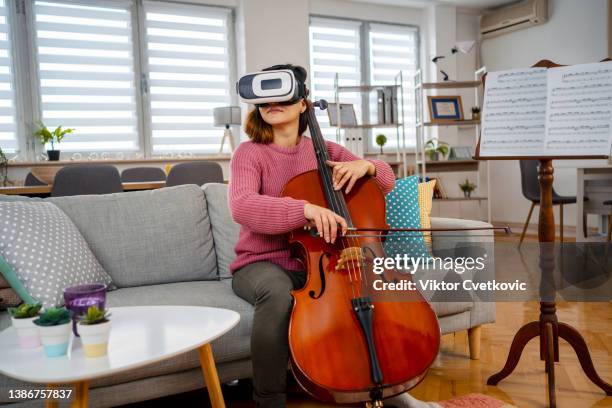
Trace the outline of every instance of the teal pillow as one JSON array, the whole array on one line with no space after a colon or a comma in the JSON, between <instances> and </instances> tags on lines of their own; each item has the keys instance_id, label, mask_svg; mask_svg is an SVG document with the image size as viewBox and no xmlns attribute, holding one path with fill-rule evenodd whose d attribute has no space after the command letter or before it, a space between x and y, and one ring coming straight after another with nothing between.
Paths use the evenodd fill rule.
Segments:
<instances>
[{"instance_id":1,"label":"teal pillow","mask_svg":"<svg viewBox=\"0 0 612 408\"><path fill-rule=\"evenodd\" d=\"M410 176L405 178L397 180L394 188L386 197L386 216L387 222L391 228L421 228L421 223L420 210L418 198L418 188L419 176ZM422 232L389 232L384 244L386 253L388 257L395 257L396 255L412 257L429 257L429 253L426 246Z\"/></svg>"}]
</instances>

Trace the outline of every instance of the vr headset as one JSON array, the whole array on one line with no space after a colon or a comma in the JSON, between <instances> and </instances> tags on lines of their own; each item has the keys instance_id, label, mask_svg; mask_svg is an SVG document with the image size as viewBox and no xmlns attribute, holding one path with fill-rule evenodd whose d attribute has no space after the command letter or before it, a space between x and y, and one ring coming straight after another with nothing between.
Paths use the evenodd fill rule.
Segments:
<instances>
[{"instance_id":1,"label":"vr headset","mask_svg":"<svg viewBox=\"0 0 612 408\"><path fill-rule=\"evenodd\" d=\"M293 71L289 69L262 71L245 75L240 78L236 84L236 90L242 102L262 106L272 103L278 103L282 105L288 105L296 103L301 99L307 97L308 91L304 83L297 79Z\"/></svg>"}]
</instances>

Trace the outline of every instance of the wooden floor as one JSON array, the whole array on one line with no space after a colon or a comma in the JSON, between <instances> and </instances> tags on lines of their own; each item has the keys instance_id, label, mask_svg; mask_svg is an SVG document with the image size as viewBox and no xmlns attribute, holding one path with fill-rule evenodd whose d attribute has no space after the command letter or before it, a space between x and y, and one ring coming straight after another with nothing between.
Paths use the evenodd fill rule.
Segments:
<instances>
[{"instance_id":1,"label":"wooden floor","mask_svg":"<svg viewBox=\"0 0 612 408\"><path fill-rule=\"evenodd\" d=\"M503 366L513 335L522 324L537 319L539 314L539 306L536 302L524 303L497 303L496 324L483 326L481 360L473 361L467 358L467 333L444 336L442 351L435 365L423 382L411 392L418 399L433 401L443 400L473 392L480 392L503 400L519 407L546 407L546 380L543 363L539 358L539 350L536 338L528 344L514 373L496 386L486 386L486 378ZM558 305L559 320L572 325L580 330L589 346L599 374L608 382L612 382L612 305L608 303L567 303ZM560 344L560 362L555 365L558 407L612 407L612 397L608 397L588 380L584 374L571 347L561 339Z\"/></svg>"},{"instance_id":2,"label":"wooden floor","mask_svg":"<svg viewBox=\"0 0 612 408\"><path fill-rule=\"evenodd\" d=\"M470 360L468 356L467 331L443 336L441 352L426 378L410 392L417 398L428 401L439 401L475 392L483 393L503 400L518 407L547 407L545 365L539 358L538 344L535 338L528 344L514 373L496 386L486 386L488 376L499 370L505 362L509 346L517 329L526 322L537 320L539 313L539 304L535 302L497 303L496 323L483 326L481 350L481 359L477 361ZM558 303L557 308L558 320L572 325L582 333L589 347L598 373L607 382L612 382L612 303ZM562 408L595 407L612 407L612 397L606 397L604 393L590 382L581 369L575 354L568 344L560 339L560 362L555 365L557 389L557 407ZM238 408L254 406L250 400L250 391L244 387L223 387L228 406ZM288 408L333 407L333 405L319 403L299 394L292 394L289 399ZM198 393L186 399L172 401L172 405L180 406L196 399L202 407L206 404L205 393ZM506 237L499 240L507 242L516 238ZM137 405L151 407L156 404L146 403ZM161 406L169 406L167 398ZM497 262L505 261L497 258Z\"/></svg>"}]
</instances>

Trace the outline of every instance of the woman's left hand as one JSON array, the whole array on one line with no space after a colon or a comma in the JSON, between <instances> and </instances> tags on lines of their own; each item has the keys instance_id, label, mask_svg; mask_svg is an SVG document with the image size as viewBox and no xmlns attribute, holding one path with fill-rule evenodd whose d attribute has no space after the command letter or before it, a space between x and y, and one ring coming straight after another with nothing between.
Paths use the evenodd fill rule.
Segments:
<instances>
[{"instance_id":1,"label":"woman's left hand","mask_svg":"<svg viewBox=\"0 0 612 408\"><path fill-rule=\"evenodd\" d=\"M345 193L349 193L357 180L367 174L374 177L376 168L373 163L363 159L347 162L341 162L327 161L327 163L333 170L332 178L333 180L335 190L340 190L345 184L346 186Z\"/></svg>"}]
</instances>

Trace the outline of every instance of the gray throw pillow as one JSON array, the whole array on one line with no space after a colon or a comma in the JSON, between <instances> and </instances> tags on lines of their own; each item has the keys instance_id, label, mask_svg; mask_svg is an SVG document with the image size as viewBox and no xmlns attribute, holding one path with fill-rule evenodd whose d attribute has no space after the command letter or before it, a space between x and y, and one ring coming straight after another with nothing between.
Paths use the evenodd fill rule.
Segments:
<instances>
[{"instance_id":1,"label":"gray throw pillow","mask_svg":"<svg viewBox=\"0 0 612 408\"><path fill-rule=\"evenodd\" d=\"M94 254L119 288L201 280L217 280L216 259L210 223L203 192L197 185L180 185L161 189L101 195L54 197L46 199L59 207L74 223L88 243Z\"/></svg>"},{"instance_id":2,"label":"gray throw pillow","mask_svg":"<svg viewBox=\"0 0 612 408\"><path fill-rule=\"evenodd\" d=\"M0 256L5 262L1 262L0 272L18 294L24 299L32 298L42 303L45 308L63 304L63 290L67 287L81 284L96 283L111 284L111 280L91 251L87 243L74 224L58 207L51 203L36 201L19 201L15 202L0 202ZM22 295L23 291L27 292L26 296Z\"/></svg>"},{"instance_id":3,"label":"gray throw pillow","mask_svg":"<svg viewBox=\"0 0 612 408\"><path fill-rule=\"evenodd\" d=\"M201 187L205 194L212 230L217 258L217 270L221 279L230 278L233 276L228 269L232 261L236 258L235 247L239 235L240 227L232 218L230 212L228 204L228 185L219 183L207 183Z\"/></svg>"}]
</instances>

